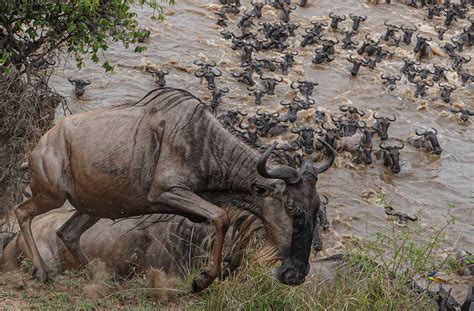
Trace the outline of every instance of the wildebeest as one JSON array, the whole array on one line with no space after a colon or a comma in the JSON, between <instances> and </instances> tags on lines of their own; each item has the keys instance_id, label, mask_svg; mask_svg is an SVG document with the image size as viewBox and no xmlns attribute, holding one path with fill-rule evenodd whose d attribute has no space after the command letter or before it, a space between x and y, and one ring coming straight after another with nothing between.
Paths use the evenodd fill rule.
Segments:
<instances>
[{"instance_id":1,"label":"wildebeest","mask_svg":"<svg viewBox=\"0 0 474 311\"><path fill-rule=\"evenodd\" d=\"M466 122L469 120L469 116L474 116L474 112L469 111L468 109L462 108L458 109L450 108L449 110L454 113L460 113L460 119L462 122Z\"/></svg>"},{"instance_id":2,"label":"wildebeest","mask_svg":"<svg viewBox=\"0 0 474 311\"><path fill-rule=\"evenodd\" d=\"M401 27L402 32L403 30L402 42L403 42L408 45L411 44L412 36L415 31L417 31L417 27L415 26L411 27L403 25Z\"/></svg>"},{"instance_id":3,"label":"wildebeest","mask_svg":"<svg viewBox=\"0 0 474 311\"><path fill-rule=\"evenodd\" d=\"M167 70L160 70L156 71L150 71L153 75L155 78L155 83L162 87L166 86L166 81L165 76L169 74L169 71Z\"/></svg>"},{"instance_id":4,"label":"wildebeest","mask_svg":"<svg viewBox=\"0 0 474 311\"><path fill-rule=\"evenodd\" d=\"M158 214L136 218L121 219L115 222L111 220L102 219L83 234L80 241L80 245L85 255L90 259L99 259L105 263L108 270L124 277L131 276L133 273L143 271L150 267L161 269L167 273L178 276L185 276L185 272L203 262L206 255L206 247L202 245L211 228L208 224L196 224L183 217ZM43 259L48 265L57 267L59 272L79 267L80 263L74 257L65 247L56 232L74 213L74 211L54 210L34 219L32 223L32 231L35 237L35 242ZM20 268L22 258L28 257L28 250L23 236L20 232L5 248L3 259L4 270L10 271ZM188 258L194 258L191 262Z\"/></svg>"},{"instance_id":5,"label":"wildebeest","mask_svg":"<svg viewBox=\"0 0 474 311\"><path fill-rule=\"evenodd\" d=\"M391 145L387 146L384 142L378 146L381 148L382 160L385 167L389 167L394 174L398 174L401 170L400 165L400 155L399 150L403 149L405 144L401 143L399 144L401 145Z\"/></svg>"},{"instance_id":6,"label":"wildebeest","mask_svg":"<svg viewBox=\"0 0 474 311\"><path fill-rule=\"evenodd\" d=\"M361 16L353 15L352 12L349 16L353 21L352 30L357 31L358 31L360 26L360 22L365 22L367 20L367 16Z\"/></svg>"},{"instance_id":7,"label":"wildebeest","mask_svg":"<svg viewBox=\"0 0 474 311\"><path fill-rule=\"evenodd\" d=\"M332 29L336 29L338 28L338 24L343 21L346 20L346 16L343 14L342 16L336 15L332 12L329 15L330 19L331 17L331 22L330 26Z\"/></svg>"},{"instance_id":8,"label":"wildebeest","mask_svg":"<svg viewBox=\"0 0 474 311\"><path fill-rule=\"evenodd\" d=\"M214 111L215 112L218 106L221 102L223 95L229 92L229 88L226 87L221 89L217 88L210 88L212 97L210 102L209 105L213 112Z\"/></svg>"},{"instance_id":9,"label":"wildebeest","mask_svg":"<svg viewBox=\"0 0 474 311\"><path fill-rule=\"evenodd\" d=\"M48 270L35 244L30 224L34 217L60 207L68 199L77 211L59 230L58 235L71 253L84 265L88 261L79 247L80 235L102 218L116 219L157 213L182 215L194 222L212 221L215 227L215 239L209 264L193 282L193 290L198 291L208 287L220 274L224 239L230 220L220 204L232 202L236 209L246 210L260 218L283 259L276 276L281 283L292 285L302 284L309 270L309 259L316 216L320 201L316 188L317 176L332 167L335 157L334 149L323 141L328 157L319 168L306 160L299 172L291 167L277 164L269 159L276 146L275 142L263 155L248 146L224 128L199 99L186 91L170 88L161 88L150 92L137 102L69 116L59 122L42 137L29 156L32 197L15 207L15 214L32 260L35 277L44 283L49 279ZM103 128L115 128L105 132Z\"/></svg>"},{"instance_id":10,"label":"wildebeest","mask_svg":"<svg viewBox=\"0 0 474 311\"><path fill-rule=\"evenodd\" d=\"M367 64L365 60L362 60L358 58L355 58L351 53L347 59L349 62L353 64L351 70L350 68L350 72L352 76L356 76L358 73L361 65L365 65Z\"/></svg>"},{"instance_id":11,"label":"wildebeest","mask_svg":"<svg viewBox=\"0 0 474 311\"><path fill-rule=\"evenodd\" d=\"M418 60L426 58L431 59L432 57L432 50L430 45L428 42L432 41L432 38L425 38L417 34L417 41L415 46L413 50L415 54L415 58Z\"/></svg>"},{"instance_id":12,"label":"wildebeest","mask_svg":"<svg viewBox=\"0 0 474 311\"><path fill-rule=\"evenodd\" d=\"M372 156L372 150L373 146L372 135L372 129L367 127L364 121L359 121L356 126L361 130L358 134L348 137L343 137L341 140L341 150L351 153L355 159L355 163L359 164L363 163L369 165L373 163Z\"/></svg>"},{"instance_id":13,"label":"wildebeest","mask_svg":"<svg viewBox=\"0 0 474 311\"><path fill-rule=\"evenodd\" d=\"M74 85L74 92L76 97L78 98L82 97L85 91L85 87L91 84L91 82L87 80L78 79L74 79L70 77L69 79L68 77L68 81Z\"/></svg>"},{"instance_id":14,"label":"wildebeest","mask_svg":"<svg viewBox=\"0 0 474 311\"><path fill-rule=\"evenodd\" d=\"M441 90L441 94L440 95L444 102L449 103L451 100L451 95L453 91L457 89L458 88L454 85L451 85L447 84L439 83L439 86Z\"/></svg>"},{"instance_id":15,"label":"wildebeest","mask_svg":"<svg viewBox=\"0 0 474 311\"><path fill-rule=\"evenodd\" d=\"M317 218L317 222L313 235L313 249L317 252L322 251L323 247L323 243L320 237L319 231L319 227L320 227L325 231L329 229L329 223L327 217L327 205L329 202L328 198L324 195L321 196L325 199L325 201L321 201L320 207L318 211Z\"/></svg>"},{"instance_id":16,"label":"wildebeest","mask_svg":"<svg viewBox=\"0 0 474 311\"><path fill-rule=\"evenodd\" d=\"M382 73L381 75L381 79L384 80L383 83L390 91L392 91L394 90L396 86L396 82L401 80L401 76L397 75L393 75L385 76L386 75Z\"/></svg>"},{"instance_id":17,"label":"wildebeest","mask_svg":"<svg viewBox=\"0 0 474 311\"><path fill-rule=\"evenodd\" d=\"M381 140L387 140L388 138L388 129L391 123L396 121L396 117L392 113L392 117L387 117L379 116L378 117L377 112L373 114L373 118L376 120L374 124L374 130L379 136Z\"/></svg>"},{"instance_id":18,"label":"wildebeest","mask_svg":"<svg viewBox=\"0 0 474 311\"><path fill-rule=\"evenodd\" d=\"M438 131L434 128L430 129L432 130L428 130L420 131L416 130L415 133L418 137L410 137L408 140L409 144L417 148L422 148L434 154L439 155L442 153L442 149L437 138Z\"/></svg>"}]
</instances>

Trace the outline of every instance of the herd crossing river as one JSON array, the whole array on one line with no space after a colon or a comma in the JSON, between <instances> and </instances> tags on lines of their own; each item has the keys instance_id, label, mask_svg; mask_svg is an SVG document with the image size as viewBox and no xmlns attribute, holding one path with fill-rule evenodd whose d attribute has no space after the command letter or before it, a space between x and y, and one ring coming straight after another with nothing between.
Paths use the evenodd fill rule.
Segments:
<instances>
[{"instance_id":1,"label":"herd crossing river","mask_svg":"<svg viewBox=\"0 0 474 311\"><path fill-rule=\"evenodd\" d=\"M447 82L430 86L433 74L427 73L426 95L417 94L417 85L399 71L407 59L414 60L414 50L418 35L432 39L429 43L434 53L432 58L421 59L417 67L422 75L423 68L436 69L433 65L451 67L452 60L442 48L453 37L458 37L470 23L467 18L457 18L448 27L444 26L444 14L427 19L427 8L415 8L398 2L376 5L356 0L312 0L303 8L298 6L290 12L290 20L299 26L286 41L288 51L295 51L295 62L286 75L280 70L280 63L274 72L263 67L263 80L255 72L253 76L258 85L250 88L237 80L234 73L242 73L240 47L232 49L232 40L226 40L221 33L226 30L238 35L242 32L237 26L245 12L251 12L250 1L242 2L239 14L226 13L225 26L218 25L222 4L203 1L177 1L176 5L167 9L165 22L150 21L153 10L146 8L138 9L140 27L150 31L150 36L141 43L147 50L139 54L115 44L102 56L114 66L114 73L106 74L99 64L87 63L84 69L78 70L71 59L57 64L51 82L57 91L68 98L73 114L106 106L136 101L158 85L150 71L165 71L166 86L188 90L208 103L211 99L211 92L194 73L200 68L194 63L214 63L223 74L215 79L216 87L225 90L221 102L216 108L218 114L231 110L245 111L248 117L255 115L256 111L285 115L288 108L279 102L288 103L299 94L295 82L304 80L317 82L311 97L310 108L299 112L295 122L286 121L290 128L321 127L313 121L317 110L335 118L345 115L340 106L354 106L366 113L360 117L368 127L374 124L373 114L397 117L389 127L387 144L405 144L400 151L400 172L395 174L384 166L382 160L374 155L371 164L356 164L344 153L340 153L335 166L320 178L317 189L329 199L327 208L330 230L323 234L325 254L338 253L352 236L369 237L378 231L391 232L394 226L403 230L397 223L387 216L383 206L376 204L377 194L383 193L396 212L419 216L417 221L426 234L418 236L421 241L426 241L431 234L445 225L449 205L455 206L451 212L456 218L456 224L448 228L447 250L464 249L473 251L474 241L474 136L472 119L461 123L460 114L450 111L462 108L474 111L474 81L463 83L454 70L445 71ZM350 73L354 59L363 59L356 51L365 42L376 41L380 39L382 49L389 52L380 62L370 65L371 57L366 57L356 76ZM435 127L442 154L434 154L415 148L408 143L410 137ZM322 35L333 42L334 50L326 55L321 51L332 50L319 42L300 47L307 28L313 28L318 22L322 23ZM265 4L260 19L255 18L249 29L263 39L259 23L280 21L281 17L278 9ZM356 49L343 49L343 44L352 45L343 40L354 24L349 15L367 17L351 37ZM270 76L277 80L273 95L263 94L260 105L256 105L254 92L266 87L259 81L271 81ZM466 60L461 66L470 73L474 73L474 63L467 60L474 56L472 46L465 45L460 53ZM252 59L273 58L281 60L282 53L274 49L253 51ZM88 80L84 94L78 99L68 78ZM411 43L407 45L402 39L404 31L401 27L415 29ZM347 17L338 23L337 29L331 28L330 13ZM448 85L453 86L449 104L443 99L442 87ZM380 138L374 135L373 154L379 149ZM395 32L393 39L383 40L388 28ZM278 137L261 137L262 143L267 144ZM388 78L399 75L394 86L390 86ZM438 36L440 28L447 28L441 41ZM284 139L294 139L298 135L289 133ZM471 7L465 17L474 15L474 11ZM406 226L415 226L417 222L407 221Z\"/></svg>"}]
</instances>

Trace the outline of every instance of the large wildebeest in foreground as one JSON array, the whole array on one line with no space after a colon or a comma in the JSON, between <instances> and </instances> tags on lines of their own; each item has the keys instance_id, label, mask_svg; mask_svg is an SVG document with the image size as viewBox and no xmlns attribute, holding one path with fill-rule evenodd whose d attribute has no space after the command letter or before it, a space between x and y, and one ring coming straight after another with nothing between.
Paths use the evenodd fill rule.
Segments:
<instances>
[{"instance_id":1,"label":"large wildebeest in foreground","mask_svg":"<svg viewBox=\"0 0 474 311\"><path fill-rule=\"evenodd\" d=\"M131 276L137 272L142 272L151 267L160 269L173 276L181 277L204 261L207 254L207 239L210 226L205 224L196 224L183 217L171 215L161 215L157 214L116 220L102 219L83 234L80 240L80 245L85 255L90 259L98 259L104 262L109 271L125 277ZM49 267L56 267L59 272L80 267L80 263L65 248L59 237L55 233L75 212L59 209L44 214L34 219L32 223L32 231L35 237L35 242L42 257ZM27 248L22 234L20 233L13 238L4 248L2 263L4 270L11 271L20 268L22 259L28 256Z\"/></svg>"},{"instance_id":2,"label":"large wildebeest in foreground","mask_svg":"<svg viewBox=\"0 0 474 311\"><path fill-rule=\"evenodd\" d=\"M31 229L31 222L34 217L61 206L67 198L78 211L58 230L58 235L72 254L82 263L88 262L79 245L79 236L101 218L116 219L155 213L182 215L195 222L212 221L216 232L210 263L193 283L193 290L198 291L207 288L220 273L224 238L229 225L229 219L225 210L219 206L230 202L237 209L246 210L260 218L283 259L275 277L284 284L295 285L301 284L309 271L309 258L316 216L320 203L316 187L318 175L330 168L335 158L335 152L328 144L321 142L327 150L328 158L320 167L314 166L312 162L304 162L300 171L268 159L277 145L272 145L263 155L245 144L224 128L200 100L186 91L169 88L163 88L152 91L137 102L66 117L44 135L29 156L32 196L17 207L15 213L32 260L35 276L45 283L48 279L48 271L35 244Z\"/></svg>"}]
</instances>

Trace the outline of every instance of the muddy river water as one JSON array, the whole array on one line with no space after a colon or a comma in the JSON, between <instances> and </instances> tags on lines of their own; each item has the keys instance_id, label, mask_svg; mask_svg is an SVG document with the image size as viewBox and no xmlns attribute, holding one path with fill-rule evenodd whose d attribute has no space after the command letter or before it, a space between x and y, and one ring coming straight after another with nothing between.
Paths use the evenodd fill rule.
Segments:
<instances>
[{"instance_id":1,"label":"muddy river water","mask_svg":"<svg viewBox=\"0 0 474 311\"><path fill-rule=\"evenodd\" d=\"M414 86L403 79L392 93L381 85L380 73L399 74L403 56L413 57L413 42L409 47L401 43L400 48L387 47L397 53L392 59L386 59L373 70L363 68L355 79L349 74L347 56L349 52L337 44L335 60L329 64L315 65L311 63L313 50L318 46L298 47L305 26L309 26L311 20L329 21L328 13L368 15L368 20L363 23L355 41L362 42L366 33L378 38L384 31L383 21L388 20L397 24L415 24L421 33L433 37L433 46L439 45L433 25L442 23L443 19L427 20L425 10L418 10L399 3L373 5L355 0L312 0L306 8L298 8L291 13L292 21L302 23L296 37L288 39L299 53L296 57L296 65L277 87L275 96L265 96L262 107L269 112L283 107L279 105L281 99L291 99L294 94L289 84L299 78L319 82L314 94L315 106L337 115L341 114L338 108L340 104L352 104L367 112L394 113L398 120L389 128L389 136L404 141L418 128L436 128L443 153L439 156L420 151L408 145L401 152L401 172L396 175L385 169L381 160L377 159L369 166L352 165L341 157L337 162L337 166L319 177L318 190L329 197L328 214L331 225L330 231L324 234L325 250L328 254L338 252L352 236L369 237L378 231L391 232L394 228L405 230L385 215L384 208L375 203L375 193L383 191L396 210L420 216L419 222L424 231L418 238L425 240L446 223L446 216L450 203L454 206L452 213L456 218L456 224L447 229L449 239L445 250L464 249L474 251L474 124L470 121L461 125L458 115L448 112L448 106L440 99L438 87L429 88L426 98L414 98ZM245 86L232 77L231 72L240 68L239 52L230 48L231 43L220 36L221 27L216 25L216 13L220 6L206 1L180 1L168 10L165 23L150 21L151 10L138 8L140 26L151 31L150 38L142 44L148 49L140 55L115 44L103 55L115 68L112 74L106 74L100 66L87 62L84 69L78 71L73 60L59 63L51 80L56 90L69 99L71 112L76 113L137 100L156 86L152 76L143 69L146 63L169 70L167 86L185 89L205 100L209 100L209 89L194 76L195 59L215 61L224 74L216 80L218 87L230 88L218 110L238 109L253 113L258 109ZM451 71L447 76L458 88L452 95L452 102L474 111L474 83L464 87ZM74 97L71 84L66 79L71 76L90 80L92 84L86 88L86 94L79 100ZM468 24L467 20L458 20L445 35L448 39ZM268 6L264 8L262 20L271 21L278 19L277 12ZM424 61L423 65L438 63L449 64L449 58L435 55L432 60ZM236 25L242 13L237 18L229 14L228 29L237 33ZM343 34L325 30L328 36L343 39ZM340 24L340 28L349 28L352 22L348 19ZM474 61L464 66L474 73ZM472 48L465 48L464 54L474 56ZM280 55L273 51L259 54L274 56ZM242 7L249 6L245 0ZM375 138L375 147L380 141ZM410 221L407 226L416 226Z\"/></svg>"}]
</instances>

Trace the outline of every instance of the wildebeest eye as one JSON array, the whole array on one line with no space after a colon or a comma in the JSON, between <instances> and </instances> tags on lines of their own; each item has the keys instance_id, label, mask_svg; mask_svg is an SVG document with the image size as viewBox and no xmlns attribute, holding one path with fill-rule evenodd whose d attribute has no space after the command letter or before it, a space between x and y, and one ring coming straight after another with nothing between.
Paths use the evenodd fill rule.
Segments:
<instances>
[{"instance_id":1,"label":"wildebeest eye","mask_svg":"<svg viewBox=\"0 0 474 311\"><path fill-rule=\"evenodd\" d=\"M254 190L257 195L262 196L266 196L270 194L271 193L271 189L263 185L253 185Z\"/></svg>"}]
</instances>

